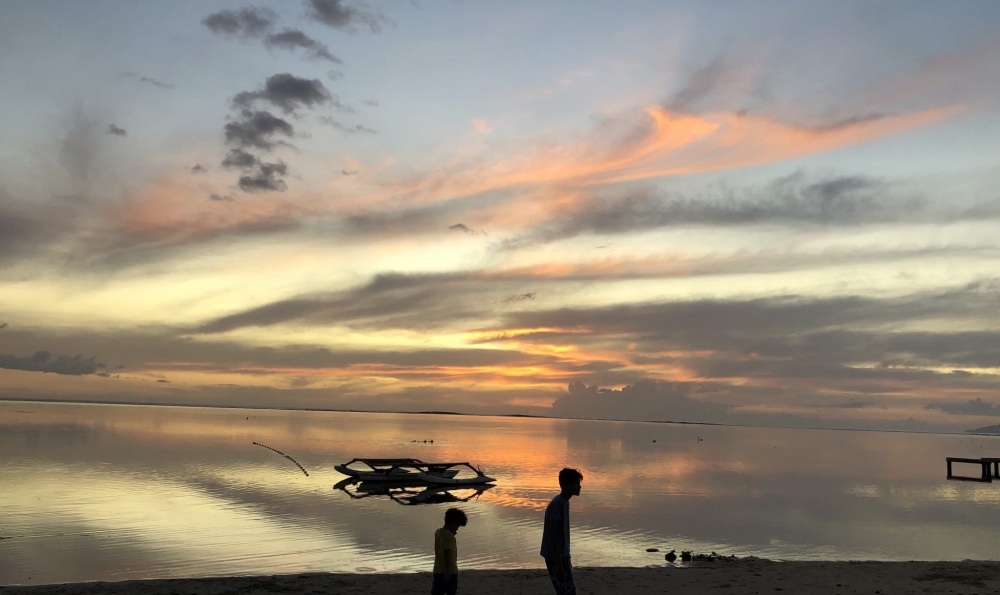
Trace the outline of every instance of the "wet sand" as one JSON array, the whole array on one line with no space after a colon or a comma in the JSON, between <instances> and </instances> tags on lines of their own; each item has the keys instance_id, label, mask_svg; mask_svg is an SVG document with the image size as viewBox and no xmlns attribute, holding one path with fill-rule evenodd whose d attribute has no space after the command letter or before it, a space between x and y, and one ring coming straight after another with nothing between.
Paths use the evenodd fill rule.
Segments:
<instances>
[{"instance_id":1,"label":"wet sand","mask_svg":"<svg viewBox=\"0 0 1000 595\"><path fill-rule=\"evenodd\" d=\"M751 558L671 566L639 568L576 568L578 591L581 595L608 595L626 593L682 593L688 595L803 593L816 594L864 595L953 594L975 595L1000 593L1000 562L775 562ZM88 595L102 593L126 595L249 595L273 593L292 594L425 594L429 592L430 576L426 573L414 574L307 574L278 576L156 580L0 587L0 595ZM553 590L544 570L470 570L460 572L459 593L464 595L499 594L550 595Z\"/></svg>"}]
</instances>

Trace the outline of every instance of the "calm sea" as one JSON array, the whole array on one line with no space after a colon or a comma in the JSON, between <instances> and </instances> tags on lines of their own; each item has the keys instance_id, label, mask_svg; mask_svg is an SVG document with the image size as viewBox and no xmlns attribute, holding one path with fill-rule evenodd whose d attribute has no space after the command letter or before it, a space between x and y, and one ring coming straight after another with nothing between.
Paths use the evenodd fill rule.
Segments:
<instances>
[{"instance_id":1,"label":"calm sea","mask_svg":"<svg viewBox=\"0 0 1000 595\"><path fill-rule=\"evenodd\" d=\"M458 535L460 563L463 568L538 567L542 509L557 491L556 473L564 466L579 467L585 475L581 497L572 500L573 554L576 565L639 566L664 563L663 552L671 549L788 559L1000 559L1000 485L946 481L945 456L1000 456L1000 438L970 436L753 428L515 418L0 402L0 584L30 584L93 580L321 571L426 571L432 566L433 533L448 506L461 506L470 518ZM354 457L402 457L473 462L498 479L496 487L480 494L459 491L436 498L468 501L419 505L413 493L397 492L394 499L333 488L343 478L332 466ZM308 476L289 460L253 442L279 449L301 463Z\"/></svg>"}]
</instances>

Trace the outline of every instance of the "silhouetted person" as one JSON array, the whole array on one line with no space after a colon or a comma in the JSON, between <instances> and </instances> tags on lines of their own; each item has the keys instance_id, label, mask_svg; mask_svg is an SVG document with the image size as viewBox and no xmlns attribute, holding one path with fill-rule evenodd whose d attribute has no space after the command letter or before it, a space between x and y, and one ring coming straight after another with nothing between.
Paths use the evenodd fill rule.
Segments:
<instances>
[{"instance_id":1,"label":"silhouetted person","mask_svg":"<svg viewBox=\"0 0 1000 595\"><path fill-rule=\"evenodd\" d=\"M569 500L580 493L583 474L576 469L564 468L559 473L560 494L554 497L545 510L543 534L540 554L545 558L546 566L557 595L576 595L575 583L571 564L570 541Z\"/></svg>"},{"instance_id":2,"label":"silhouetted person","mask_svg":"<svg viewBox=\"0 0 1000 595\"><path fill-rule=\"evenodd\" d=\"M467 516L461 509L451 508L446 511L443 526L435 531L435 555L431 591L431 595L455 595L457 591L457 544L456 535L459 528L467 524Z\"/></svg>"}]
</instances>

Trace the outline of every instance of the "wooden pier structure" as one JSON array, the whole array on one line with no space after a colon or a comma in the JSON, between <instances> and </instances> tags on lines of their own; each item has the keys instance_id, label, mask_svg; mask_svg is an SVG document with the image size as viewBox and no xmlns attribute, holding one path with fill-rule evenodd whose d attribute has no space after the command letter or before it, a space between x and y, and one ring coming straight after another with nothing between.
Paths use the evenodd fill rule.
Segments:
<instances>
[{"instance_id":1,"label":"wooden pier structure","mask_svg":"<svg viewBox=\"0 0 1000 595\"><path fill-rule=\"evenodd\" d=\"M952 480L973 481L990 483L995 479L1000 480L1000 458L972 458L946 457L947 467L947 479ZM980 466L980 477L953 475L953 463L960 463Z\"/></svg>"}]
</instances>

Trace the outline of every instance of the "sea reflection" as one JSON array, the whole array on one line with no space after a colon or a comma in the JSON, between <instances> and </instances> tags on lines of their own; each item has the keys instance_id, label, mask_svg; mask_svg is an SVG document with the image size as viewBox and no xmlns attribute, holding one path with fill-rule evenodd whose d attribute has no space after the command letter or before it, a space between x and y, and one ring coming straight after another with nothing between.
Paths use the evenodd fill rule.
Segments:
<instances>
[{"instance_id":1,"label":"sea reflection","mask_svg":"<svg viewBox=\"0 0 1000 595\"><path fill-rule=\"evenodd\" d=\"M542 419L51 404L0 401L0 584L337 570L426 571L432 563L432 537L447 507L460 506L470 517L462 536L462 567L539 567L540 511L557 491L556 473L564 466L579 467L585 474L582 495L573 500L573 551L578 565L642 565L663 563L662 554L645 553L647 546L788 559L998 559L1000 485L946 482L944 456L997 456L1000 440L991 437L792 430ZM413 457L428 461L471 461L499 480L494 488L465 490L407 486L368 486L347 482L332 466L357 457ZM308 476L290 460L254 442L292 456Z\"/></svg>"},{"instance_id":2,"label":"sea reflection","mask_svg":"<svg viewBox=\"0 0 1000 595\"><path fill-rule=\"evenodd\" d=\"M411 482L400 483L382 482L366 482L348 478L334 485L334 489L341 490L353 499L361 499L371 497L385 497L394 502L405 505L438 504L451 504L465 502L479 498L482 494L496 486L492 484L484 484L471 487L456 487L425 485L415 485Z\"/></svg>"}]
</instances>

